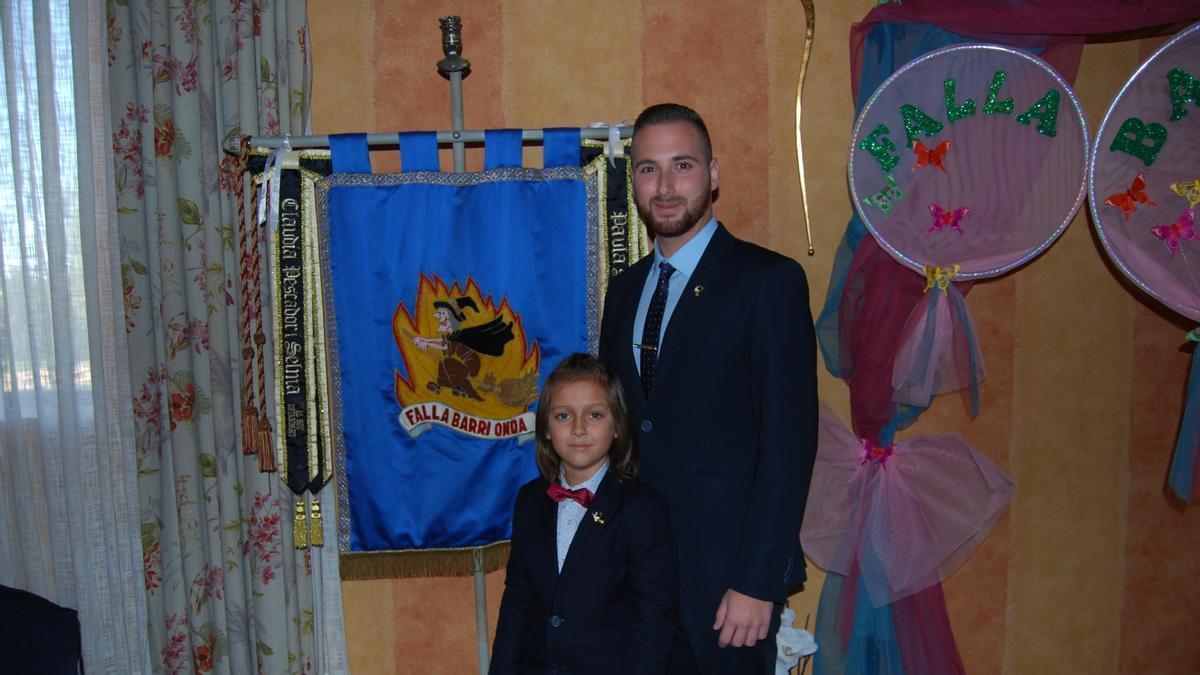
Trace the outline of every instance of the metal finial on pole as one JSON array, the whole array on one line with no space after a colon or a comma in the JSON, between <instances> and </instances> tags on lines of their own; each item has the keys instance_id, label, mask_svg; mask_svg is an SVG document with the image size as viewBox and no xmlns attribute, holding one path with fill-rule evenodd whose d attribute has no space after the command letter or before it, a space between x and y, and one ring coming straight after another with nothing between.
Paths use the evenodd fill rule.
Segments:
<instances>
[{"instance_id":1,"label":"metal finial on pole","mask_svg":"<svg viewBox=\"0 0 1200 675\"><path fill-rule=\"evenodd\" d=\"M446 16L439 19L443 37L442 39L443 51L447 58L438 62L438 69L444 73L469 70L470 65L469 61L461 57L461 30L462 24L460 16Z\"/></svg>"},{"instance_id":2,"label":"metal finial on pole","mask_svg":"<svg viewBox=\"0 0 1200 675\"><path fill-rule=\"evenodd\" d=\"M470 69L470 62L461 57L462 45L461 35L462 25L460 16L446 16L439 19L442 35L442 47L446 57L438 62L437 66L440 72L449 78L451 87L452 125L451 131L454 138L452 149L455 172L465 172L465 144L459 137L464 128L462 93L462 77Z\"/></svg>"}]
</instances>

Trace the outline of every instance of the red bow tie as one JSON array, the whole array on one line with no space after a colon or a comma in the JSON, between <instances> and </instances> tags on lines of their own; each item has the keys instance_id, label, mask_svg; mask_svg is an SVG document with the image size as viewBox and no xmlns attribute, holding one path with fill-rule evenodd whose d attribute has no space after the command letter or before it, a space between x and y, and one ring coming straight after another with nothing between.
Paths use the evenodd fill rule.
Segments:
<instances>
[{"instance_id":1,"label":"red bow tie","mask_svg":"<svg viewBox=\"0 0 1200 675\"><path fill-rule=\"evenodd\" d=\"M553 482L548 487L546 492L550 498L556 502L561 502L565 499L571 499L577 502L584 508L588 508L594 497L593 493L588 488L581 488L573 490L569 490L557 482Z\"/></svg>"}]
</instances>

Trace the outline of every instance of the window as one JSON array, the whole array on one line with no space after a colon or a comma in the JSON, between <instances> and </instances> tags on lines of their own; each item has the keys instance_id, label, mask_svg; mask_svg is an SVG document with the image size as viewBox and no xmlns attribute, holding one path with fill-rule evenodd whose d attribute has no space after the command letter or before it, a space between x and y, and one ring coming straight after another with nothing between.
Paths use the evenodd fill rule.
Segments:
<instances>
[{"instance_id":1,"label":"window","mask_svg":"<svg viewBox=\"0 0 1200 675\"><path fill-rule=\"evenodd\" d=\"M68 0L5 3L0 18L0 56L4 60L0 75L0 305L0 423L9 418L36 418L50 425L57 424L58 411L65 399L58 397L62 390L73 391L74 409L90 417L91 375L83 262L81 247L79 176L71 24Z\"/></svg>"}]
</instances>

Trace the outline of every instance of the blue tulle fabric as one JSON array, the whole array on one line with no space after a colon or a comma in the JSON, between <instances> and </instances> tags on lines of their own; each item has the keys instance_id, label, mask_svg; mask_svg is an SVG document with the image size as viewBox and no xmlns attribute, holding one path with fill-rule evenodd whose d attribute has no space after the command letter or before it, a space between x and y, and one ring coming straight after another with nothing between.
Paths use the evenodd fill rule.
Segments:
<instances>
[{"instance_id":1,"label":"blue tulle fabric","mask_svg":"<svg viewBox=\"0 0 1200 675\"><path fill-rule=\"evenodd\" d=\"M1189 503L1197 497L1196 474L1197 451L1200 446L1200 348L1194 350L1188 384L1187 400L1168 479L1168 484L1173 493L1183 501Z\"/></svg>"},{"instance_id":2,"label":"blue tulle fabric","mask_svg":"<svg viewBox=\"0 0 1200 675\"><path fill-rule=\"evenodd\" d=\"M814 660L814 675L835 675L843 673L894 675L903 675L898 643L890 605L873 608L859 578L852 582L858 586L851 635L844 649L836 630L837 616L845 577L829 572L823 585L816 627L816 639L820 647ZM968 39L932 25L916 24L880 24L869 33L865 46L856 104L856 115L876 88L899 67L921 54L938 48L969 41ZM830 373L841 379L849 376L841 364L853 364L849 356L840 354L839 323L838 309L855 252L868 231L856 212L851 217L835 257L830 283L823 309L816 322L817 337L825 364ZM925 411L922 407L898 404L891 420L883 429L878 440L882 444L890 443L895 432L912 424Z\"/></svg>"},{"instance_id":3,"label":"blue tulle fabric","mask_svg":"<svg viewBox=\"0 0 1200 675\"><path fill-rule=\"evenodd\" d=\"M907 403L922 410L930 406L933 396L948 391L963 390L969 398L969 408L972 418L978 414L980 406L979 384L983 376L983 363L974 326L963 296L954 284L949 284L944 293L932 288L926 295L925 315L921 332L913 337L918 340L915 358L910 365L907 380L902 383L893 382L898 393L902 391L910 397ZM939 320L939 307L944 303L949 313ZM949 333L950 338L938 338L939 331ZM919 304L914 312L922 311Z\"/></svg>"},{"instance_id":4,"label":"blue tulle fabric","mask_svg":"<svg viewBox=\"0 0 1200 675\"><path fill-rule=\"evenodd\" d=\"M855 106L857 114L875 89L897 69L915 57L938 48L970 41L964 37L935 26L922 24L880 24L869 32L865 45L857 98ZM836 377L847 378L853 362L849 354L841 354L838 310L854 255L864 237L869 236L869 232L857 213L853 213L836 253L829 286L823 308L816 322L817 338L826 367ZM890 443L895 432L912 424L925 411L923 407L897 404L891 421L885 427L878 442L885 444Z\"/></svg>"},{"instance_id":5,"label":"blue tulle fabric","mask_svg":"<svg viewBox=\"0 0 1200 675\"><path fill-rule=\"evenodd\" d=\"M891 606L872 607L860 578L851 582L856 584L854 611L849 637L840 636L837 629L839 608L844 585L849 582L846 576L830 572L826 577L820 598L816 625L818 649L814 659L814 675L862 674L867 675L904 675L904 670Z\"/></svg>"}]
</instances>

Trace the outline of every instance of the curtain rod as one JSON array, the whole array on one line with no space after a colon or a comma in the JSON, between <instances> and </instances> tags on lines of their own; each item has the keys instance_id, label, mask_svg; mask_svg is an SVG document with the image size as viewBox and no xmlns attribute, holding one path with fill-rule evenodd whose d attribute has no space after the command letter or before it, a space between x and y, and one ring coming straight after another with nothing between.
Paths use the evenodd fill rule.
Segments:
<instances>
[{"instance_id":1,"label":"curtain rod","mask_svg":"<svg viewBox=\"0 0 1200 675\"><path fill-rule=\"evenodd\" d=\"M282 147L285 137L292 149L311 148L329 148L329 135L299 135L295 136L272 136L268 137L250 136L248 146L272 149ZM456 143L481 143L484 139L484 130L463 130L459 131L436 131L438 145L452 145ZM585 139L606 140L610 139L610 129L616 129L622 139L630 138L633 131L631 127L620 125L616 127L605 126L581 128L581 137ZM367 134L367 146L398 146L398 132ZM539 141L543 139L543 129L521 129L522 141ZM227 139L222 146L226 153L239 154L241 138L232 137Z\"/></svg>"}]
</instances>

